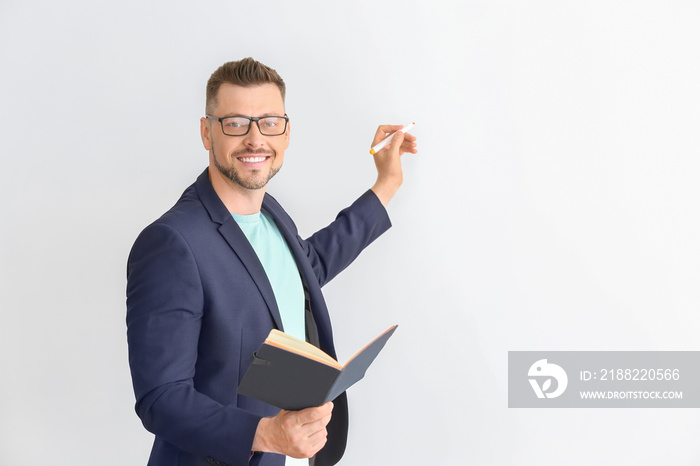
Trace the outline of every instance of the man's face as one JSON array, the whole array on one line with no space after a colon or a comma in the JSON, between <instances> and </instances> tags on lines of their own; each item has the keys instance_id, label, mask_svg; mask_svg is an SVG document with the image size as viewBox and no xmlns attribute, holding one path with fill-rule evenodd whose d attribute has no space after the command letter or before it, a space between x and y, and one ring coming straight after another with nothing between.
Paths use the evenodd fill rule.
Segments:
<instances>
[{"instance_id":1,"label":"man's face","mask_svg":"<svg viewBox=\"0 0 700 466\"><path fill-rule=\"evenodd\" d=\"M285 134L277 136L263 136L253 121L249 131L245 136L230 136L223 134L221 124L215 120L203 118L201 122L202 139L205 147L210 153L210 168L212 164L221 174L237 186L249 190L263 189L268 182L280 169L283 163L284 153L288 146L290 129L288 124ZM241 116L253 117L272 116L281 116L285 114L283 101L279 90L273 83L252 87L243 87L225 83L219 88L216 108L210 110L212 116L218 117Z\"/></svg>"}]
</instances>

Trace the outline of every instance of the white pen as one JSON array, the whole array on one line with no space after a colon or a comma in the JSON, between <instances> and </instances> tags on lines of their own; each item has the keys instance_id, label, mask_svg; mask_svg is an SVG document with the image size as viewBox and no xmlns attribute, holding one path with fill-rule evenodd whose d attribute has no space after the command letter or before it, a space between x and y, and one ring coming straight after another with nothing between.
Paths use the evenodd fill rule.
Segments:
<instances>
[{"instance_id":1,"label":"white pen","mask_svg":"<svg viewBox=\"0 0 700 466\"><path fill-rule=\"evenodd\" d=\"M390 143L396 133L392 133L392 134L371 148L370 153L373 155L380 150ZM399 130L404 133L408 132L415 125L415 121L409 125L405 126Z\"/></svg>"}]
</instances>

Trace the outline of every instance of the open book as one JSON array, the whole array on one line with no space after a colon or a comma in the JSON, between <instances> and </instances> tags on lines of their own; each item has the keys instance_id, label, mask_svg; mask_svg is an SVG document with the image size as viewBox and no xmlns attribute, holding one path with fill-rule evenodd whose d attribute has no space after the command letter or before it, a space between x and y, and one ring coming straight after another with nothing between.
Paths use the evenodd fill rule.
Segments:
<instances>
[{"instance_id":1,"label":"open book","mask_svg":"<svg viewBox=\"0 0 700 466\"><path fill-rule=\"evenodd\" d=\"M298 410L323 404L334 399L355 383L364 377L366 371L398 326L394 325L381 334L352 357L346 364L342 365L321 350L309 343L295 338L275 329L270 332L269 336L254 355L250 366L239 385L238 393L263 401L285 410Z\"/></svg>"}]
</instances>

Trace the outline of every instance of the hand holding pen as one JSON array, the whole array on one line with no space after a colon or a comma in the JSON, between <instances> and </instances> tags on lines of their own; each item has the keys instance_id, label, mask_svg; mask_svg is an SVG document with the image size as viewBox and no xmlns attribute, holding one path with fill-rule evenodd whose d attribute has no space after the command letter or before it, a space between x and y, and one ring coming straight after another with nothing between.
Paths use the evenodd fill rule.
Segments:
<instances>
[{"instance_id":1,"label":"hand holding pen","mask_svg":"<svg viewBox=\"0 0 700 466\"><path fill-rule=\"evenodd\" d=\"M395 132L373 146L370 150L370 154L373 155L379 151L391 142L394 136ZM403 133L408 133L416 123L414 122L409 125L403 127L398 130ZM375 142L377 138L375 134Z\"/></svg>"},{"instance_id":2,"label":"hand holding pen","mask_svg":"<svg viewBox=\"0 0 700 466\"><path fill-rule=\"evenodd\" d=\"M406 152L417 153L416 137L407 133L415 123L406 126L396 125L380 125L374 137L372 150L378 174L377 180L372 189L385 207L403 182L403 176L400 156Z\"/></svg>"}]
</instances>

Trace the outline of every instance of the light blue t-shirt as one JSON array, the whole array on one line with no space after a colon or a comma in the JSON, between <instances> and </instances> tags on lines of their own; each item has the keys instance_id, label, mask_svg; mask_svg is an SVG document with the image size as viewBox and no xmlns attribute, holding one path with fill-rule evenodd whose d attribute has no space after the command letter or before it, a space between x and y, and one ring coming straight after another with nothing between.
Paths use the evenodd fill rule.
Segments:
<instances>
[{"instance_id":1,"label":"light blue t-shirt","mask_svg":"<svg viewBox=\"0 0 700 466\"><path fill-rule=\"evenodd\" d=\"M305 324L305 299L303 286L296 262L288 245L274 221L267 213L259 213L248 215L231 214L236 221L255 251L266 273L273 290L280 313L285 333L304 341L306 337Z\"/></svg>"}]
</instances>

